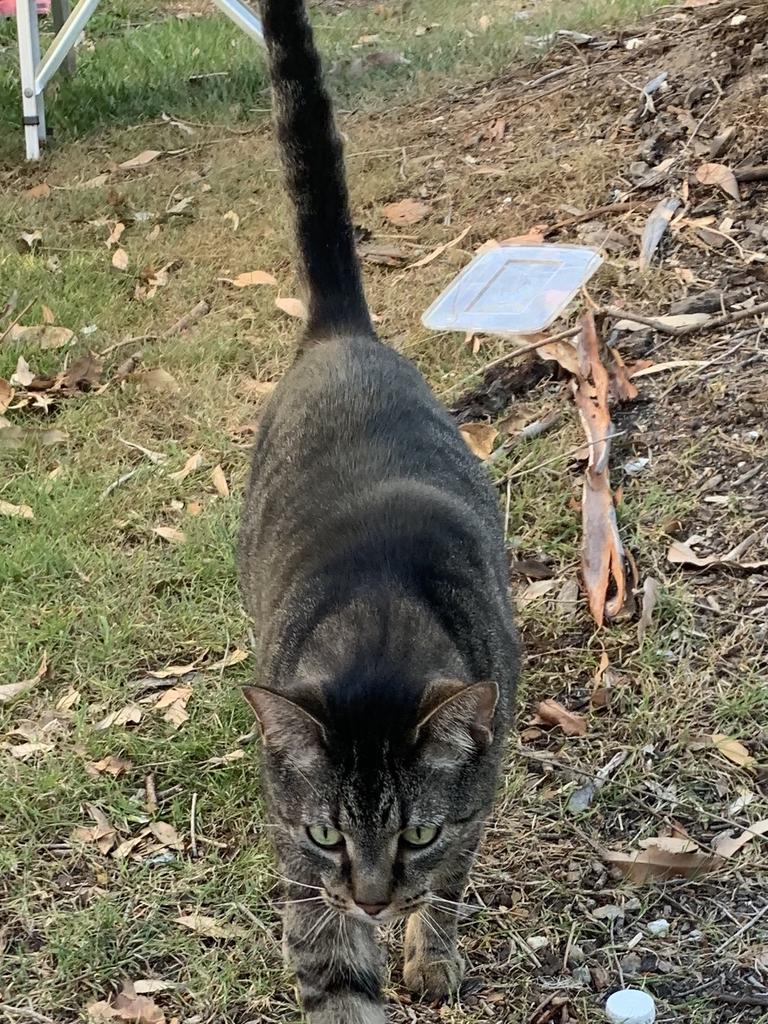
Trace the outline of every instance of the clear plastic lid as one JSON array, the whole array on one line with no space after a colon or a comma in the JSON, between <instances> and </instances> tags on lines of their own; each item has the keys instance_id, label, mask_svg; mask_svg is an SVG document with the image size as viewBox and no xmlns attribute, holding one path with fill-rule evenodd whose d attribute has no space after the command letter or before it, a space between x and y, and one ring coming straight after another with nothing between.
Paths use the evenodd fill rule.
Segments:
<instances>
[{"instance_id":1,"label":"clear plastic lid","mask_svg":"<svg viewBox=\"0 0 768 1024\"><path fill-rule=\"evenodd\" d=\"M603 261L599 252L592 248L576 246L514 244L498 246L475 257L448 286L423 315L422 322L429 328L437 330L469 330L501 334L533 334L546 328L565 308L580 288L594 273Z\"/></svg>"}]
</instances>

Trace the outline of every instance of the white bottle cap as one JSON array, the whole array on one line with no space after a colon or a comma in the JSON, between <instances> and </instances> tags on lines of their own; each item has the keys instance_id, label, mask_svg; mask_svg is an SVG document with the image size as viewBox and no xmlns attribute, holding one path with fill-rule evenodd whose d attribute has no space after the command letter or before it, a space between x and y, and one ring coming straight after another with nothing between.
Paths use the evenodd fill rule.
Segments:
<instances>
[{"instance_id":1,"label":"white bottle cap","mask_svg":"<svg viewBox=\"0 0 768 1024\"><path fill-rule=\"evenodd\" d=\"M609 1018L614 1024L653 1024L656 1017L656 1010L653 998L647 993L638 989L629 989L619 990L610 996L606 1005L606 1011Z\"/></svg>"}]
</instances>

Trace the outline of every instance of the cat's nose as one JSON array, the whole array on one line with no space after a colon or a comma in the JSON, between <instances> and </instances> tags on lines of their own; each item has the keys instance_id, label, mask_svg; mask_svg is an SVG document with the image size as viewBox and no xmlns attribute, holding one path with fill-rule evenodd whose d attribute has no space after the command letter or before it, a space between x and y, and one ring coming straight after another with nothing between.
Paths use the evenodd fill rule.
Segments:
<instances>
[{"instance_id":1,"label":"cat's nose","mask_svg":"<svg viewBox=\"0 0 768 1024\"><path fill-rule=\"evenodd\" d=\"M370 903L355 901L356 905L371 917L375 917L389 905L383 902L377 903Z\"/></svg>"}]
</instances>

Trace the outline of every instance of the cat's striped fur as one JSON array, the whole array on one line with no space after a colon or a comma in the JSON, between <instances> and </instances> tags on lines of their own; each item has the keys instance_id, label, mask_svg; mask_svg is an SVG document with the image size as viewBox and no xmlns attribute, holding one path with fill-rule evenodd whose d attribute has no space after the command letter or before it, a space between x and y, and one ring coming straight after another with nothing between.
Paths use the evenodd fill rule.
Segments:
<instances>
[{"instance_id":1,"label":"cat's striped fur","mask_svg":"<svg viewBox=\"0 0 768 1024\"><path fill-rule=\"evenodd\" d=\"M257 679L246 692L259 720L264 740L263 786L286 896L283 944L311 1024L380 1024L386 1019L380 997L383 967L375 925L407 915L404 981L415 993L433 999L454 996L463 973L456 947L456 922L466 878L496 789L520 659L507 593L507 565L496 497L484 472L414 366L376 339L365 302L348 205L340 144L302 0L262 0L279 141L296 214L300 264L307 291L309 316L297 358L267 405L257 437L241 529L239 559L242 587L259 645Z\"/></svg>"}]
</instances>

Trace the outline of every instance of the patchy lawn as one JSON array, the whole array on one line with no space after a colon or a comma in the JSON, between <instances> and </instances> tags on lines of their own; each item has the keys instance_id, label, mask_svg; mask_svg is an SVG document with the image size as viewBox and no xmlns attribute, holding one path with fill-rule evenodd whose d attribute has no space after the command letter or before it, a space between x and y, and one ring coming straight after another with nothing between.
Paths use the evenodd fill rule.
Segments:
<instances>
[{"instance_id":1,"label":"patchy lawn","mask_svg":"<svg viewBox=\"0 0 768 1024\"><path fill-rule=\"evenodd\" d=\"M640 375L638 398L614 410L613 476L621 534L637 566L638 609L598 632L578 591L583 440L564 370L536 355L483 369L511 348L506 341L426 332L419 315L479 246L545 224L551 240L599 245L607 258L583 302L649 316L747 310L767 299L768 188L764 180L738 182L739 199L695 180L698 166L714 160L735 169L768 165L766 15L762 5L725 2L638 19L641 3L469 4L416 0L409 5L317 4L316 23L342 109L350 179L371 304L384 338L416 361L461 421L485 422L500 430L489 470L498 481L528 658L506 784L468 895L477 911L461 930L470 968L461 1008L410 1006L396 967L391 980L392 1021L597 1021L607 992L626 982L654 992L664 1020L754 1022L768 1017L768 862L764 840L755 836L715 870L633 886L604 856L658 836L704 862L729 829L737 836L768 818L768 576L765 571L767 485L765 317L751 316L683 336L602 321L601 330ZM0 686L40 678L0 709L0 1020L75 1021L130 980L165 982L144 987L170 1020L238 1024L295 1020L295 1000L281 968L275 875L260 817L251 721L237 689L249 677L249 635L236 590L232 549L250 442L264 396L290 360L296 323L275 301L297 295L260 55L221 17L196 4L176 4L177 18L151 4L104 3L80 56L80 71L49 103L57 138L41 166L22 165L9 49L0 54L0 338L0 377L14 381L14 396L0 389ZM648 269L637 268L641 233L653 205L668 196L681 201ZM674 540L719 556L739 546L735 567L681 568L666 557ZM537 703L549 698L576 715L581 738L533 721ZM405 197L428 204L430 213L407 228L389 223L382 206ZM638 641L639 594L650 576L661 591L646 637ZM575 811L572 795L613 765L587 808ZM530 439L518 433L553 410L561 411L550 429ZM548 46L534 40L562 28L594 32L592 42L565 34ZM666 70L669 82L645 101L642 87ZM237 281L253 270L273 275L278 285ZM419 267L409 267L448 241L456 243Z\"/></svg>"}]
</instances>

